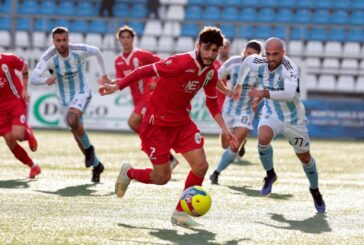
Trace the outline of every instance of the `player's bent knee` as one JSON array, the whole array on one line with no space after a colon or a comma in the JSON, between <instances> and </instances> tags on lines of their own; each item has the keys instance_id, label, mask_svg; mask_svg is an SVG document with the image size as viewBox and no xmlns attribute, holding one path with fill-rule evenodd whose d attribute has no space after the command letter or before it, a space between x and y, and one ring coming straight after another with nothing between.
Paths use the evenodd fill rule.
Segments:
<instances>
[{"instance_id":1,"label":"player's bent knee","mask_svg":"<svg viewBox=\"0 0 364 245\"><path fill-rule=\"evenodd\" d=\"M17 132L12 132L12 137L17 140L20 141L26 140L25 139L25 132L19 131L15 131Z\"/></svg>"},{"instance_id":2,"label":"player's bent knee","mask_svg":"<svg viewBox=\"0 0 364 245\"><path fill-rule=\"evenodd\" d=\"M79 117L76 113L72 112L69 112L67 115L66 119L67 123L67 124L70 128L75 130L78 129L79 125Z\"/></svg>"},{"instance_id":3,"label":"player's bent knee","mask_svg":"<svg viewBox=\"0 0 364 245\"><path fill-rule=\"evenodd\" d=\"M192 167L192 171L198 176L202 177L203 175L204 177L207 172L208 168L209 167L207 161L204 162L200 164L196 164L196 165Z\"/></svg>"},{"instance_id":4,"label":"player's bent knee","mask_svg":"<svg viewBox=\"0 0 364 245\"><path fill-rule=\"evenodd\" d=\"M272 140L270 136L259 136L258 141L260 145L269 145L271 141Z\"/></svg>"}]
</instances>

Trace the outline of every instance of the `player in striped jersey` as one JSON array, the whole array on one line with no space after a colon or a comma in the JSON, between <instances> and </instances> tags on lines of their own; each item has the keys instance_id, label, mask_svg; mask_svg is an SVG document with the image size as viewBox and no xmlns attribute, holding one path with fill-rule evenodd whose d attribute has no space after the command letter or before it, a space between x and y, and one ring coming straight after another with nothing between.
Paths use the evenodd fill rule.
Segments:
<instances>
[{"instance_id":1,"label":"player in striped jersey","mask_svg":"<svg viewBox=\"0 0 364 245\"><path fill-rule=\"evenodd\" d=\"M57 27L52 30L53 42L54 46L51 46L48 50L44 52L32 74L31 79L31 83L36 85L45 84L49 85L56 84L58 98L63 116L64 115L66 124L70 127L71 131L81 150L85 156L85 163L86 167L93 166L92 177L92 182L100 182L100 175L104 169L103 164L98 159L95 153L94 148L91 144L83 125L83 115L91 99L92 95L85 76L83 64L88 57L96 56L98 62L101 69L102 77L102 81L106 83L111 81L106 74L104 61L100 51L97 47L81 44L69 44L69 34L67 28L61 27ZM51 77L42 77L46 71L50 71Z\"/></svg>"},{"instance_id":2,"label":"player in striped jersey","mask_svg":"<svg viewBox=\"0 0 364 245\"><path fill-rule=\"evenodd\" d=\"M248 135L252 127L253 120L255 113L251 109L251 103L253 99L245 94L244 92L237 100L231 97L225 100L222 110L223 117L227 125L237 137L240 147L238 148L230 146L226 138L221 134L221 145L225 150L218 165L210 178L212 184L218 184L219 175L238 155L238 151L245 154L244 146ZM261 54L261 44L255 40L250 40L247 44L241 56L233 56L221 66L218 72L219 78L219 82L224 78L229 78L228 82L229 88L223 92L227 94L235 87L241 76L240 74L243 69L242 64L242 56L246 57L253 54ZM249 86L255 86L256 84L255 74L250 74L246 77L243 73L244 79L243 84L244 88L249 88Z\"/></svg>"},{"instance_id":3,"label":"player in striped jersey","mask_svg":"<svg viewBox=\"0 0 364 245\"><path fill-rule=\"evenodd\" d=\"M253 70L257 72L257 79L263 86L263 90L259 90L253 87L247 94L255 98L253 108L256 108L258 101L263 100L264 104L260 118L258 129L258 149L261 162L267 173L261 193L263 196L270 195L273 183L277 180L277 176L274 170L273 163L273 150L271 144L272 139L279 134L285 136L294 149L296 155L302 163L304 171L309 181L311 194L314 200L314 204L317 211L321 213L325 212L326 207L318 188L318 175L315 160L310 153L310 144L308 132L306 125L305 110L304 106L300 99L299 80L299 72L297 67L285 54L285 44L281 39L273 37L265 41L265 50L266 58L255 56L247 57L243 62Z\"/></svg>"}]
</instances>

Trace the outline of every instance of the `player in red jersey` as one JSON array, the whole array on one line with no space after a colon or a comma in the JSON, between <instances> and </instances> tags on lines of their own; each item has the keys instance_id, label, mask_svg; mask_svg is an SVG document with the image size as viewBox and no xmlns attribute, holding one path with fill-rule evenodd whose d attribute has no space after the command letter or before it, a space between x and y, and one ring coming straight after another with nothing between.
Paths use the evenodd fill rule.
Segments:
<instances>
[{"instance_id":1,"label":"player in red jersey","mask_svg":"<svg viewBox=\"0 0 364 245\"><path fill-rule=\"evenodd\" d=\"M13 54L0 53L0 136L4 137L7 145L16 158L24 164L30 167L29 178L35 178L41 171L39 165L35 164L24 149L16 142L27 140L29 144L29 148L33 151L37 151L37 142L30 128L27 123L27 104L29 97L27 89L28 79L28 65L20 58ZM21 71L23 83L19 78L15 71Z\"/></svg>"},{"instance_id":2,"label":"player in red jersey","mask_svg":"<svg viewBox=\"0 0 364 245\"><path fill-rule=\"evenodd\" d=\"M119 81L135 69L139 67L157 62L161 60L160 57L148 51L134 47L134 39L136 34L132 28L126 25L118 29L116 36L117 40L119 41L122 48L122 53L116 58L114 63L115 67L117 81ZM136 82L129 85L134 105L134 110L127 121L130 128L139 134L139 128L142 121L142 117L145 111L148 98L157 83L153 77L141 79ZM177 160L171 153L171 166L173 170L178 164Z\"/></svg>"},{"instance_id":3,"label":"player in red jersey","mask_svg":"<svg viewBox=\"0 0 364 245\"><path fill-rule=\"evenodd\" d=\"M131 180L134 179L142 183L162 185L166 184L171 178L171 168L169 163L170 151L172 147L177 153L181 153L191 168L186 180L184 189L194 185L202 185L208 166L203 146L204 138L200 135L200 131L189 115L190 102L199 89L203 88L206 95L206 104L212 116L232 145L238 146L237 139L228 129L221 115L216 94L217 72L213 65L219 50L223 43L223 36L219 28L213 27L205 27L200 33L198 38L197 49L188 53L174 55L167 59L156 63L138 68L116 84L105 84L100 86L99 90L101 95L109 94L126 87L130 84L145 77L158 76L159 80L154 91L150 96L147 105L147 109L142 122L139 135L142 141L142 150L149 156L154 168L140 169L133 168L129 163L123 164L115 185L115 192L118 197L123 197ZM171 224L191 226L198 224L186 214L182 210L179 202L171 218Z\"/></svg>"}]
</instances>

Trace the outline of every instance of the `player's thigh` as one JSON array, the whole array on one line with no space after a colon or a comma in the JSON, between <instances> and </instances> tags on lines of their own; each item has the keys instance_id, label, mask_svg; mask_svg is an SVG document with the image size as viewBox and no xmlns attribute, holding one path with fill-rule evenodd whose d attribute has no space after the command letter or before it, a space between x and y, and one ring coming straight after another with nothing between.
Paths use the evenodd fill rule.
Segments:
<instances>
[{"instance_id":1,"label":"player's thigh","mask_svg":"<svg viewBox=\"0 0 364 245\"><path fill-rule=\"evenodd\" d=\"M136 114L138 113L133 112L130 116L128 120L128 125L134 129L135 129L141 124L142 120L142 115L140 114Z\"/></svg>"},{"instance_id":2,"label":"player's thigh","mask_svg":"<svg viewBox=\"0 0 364 245\"><path fill-rule=\"evenodd\" d=\"M222 134L220 134L220 140L222 148L224 149L228 148L230 144L228 139Z\"/></svg>"},{"instance_id":3,"label":"player's thigh","mask_svg":"<svg viewBox=\"0 0 364 245\"><path fill-rule=\"evenodd\" d=\"M295 125L291 125L287 123L285 126L282 134L287 138L290 144L294 149L295 153L304 153L309 152L310 148L310 141L307 128L305 124L305 123Z\"/></svg>"},{"instance_id":4,"label":"player's thigh","mask_svg":"<svg viewBox=\"0 0 364 245\"><path fill-rule=\"evenodd\" d=\"M238 127L233 129L233 134L237 137L239 144L240 145L245 138L249 135L250 129L242 127Z\"/></svg>"},{"instance_id":5,"label":"player's thigh","mask_svg":"<svg viewBox=\"0 0 364 245\"><path fill-rule=\"evenodd\" d=\"M12 136L17 140L24 140L25 136L25 132L26 130L25 125L12 125L11 132Z\"/></svg>"},{"instance_id":6,"label":"player's thigh","mask_svg":"<svg viewBox=\"0 0 364 245\"><path fill-rule=\"evenodd\" d=\"M283 126L283 122L282 122L278 119L270 116L270 115L264 116L266 115L261 115L258 126L258 143L263 145L267 145L270 144L271 140L282 132Z\"/></svg>"}]
</instances>

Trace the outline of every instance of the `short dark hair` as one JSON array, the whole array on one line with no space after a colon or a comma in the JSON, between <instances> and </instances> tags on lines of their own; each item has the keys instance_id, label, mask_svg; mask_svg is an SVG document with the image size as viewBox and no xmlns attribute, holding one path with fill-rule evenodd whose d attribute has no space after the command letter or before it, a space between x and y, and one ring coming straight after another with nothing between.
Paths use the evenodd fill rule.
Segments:
<instances>
[{"instance_id":1,"label":"short dark hair","mask_svg":"<svg viewBox=\"0 0 364 245\"><path fill-rule=\"evenodd\" d=\"M69 32L67 28L66 27L58 26L52 29L52 35L53 39L55 34L60 34L67 33L67 37L69 33Z\"/></svg>"},{"instance_id":2,"label":"short dark hair","mask_svg":"<svg viewBox=\"0 0 364 245\"><path fill-rule=\"evenodd\" d=\"M121 27L120 27L116 33L116 39L120 40L119 39L120 37L123 32L129 32L132 37L134 38L136 35L135 31L133 30L134 29L126 25L125 25Z\"/></svg>"},{"instance_id":3,"label":"short dark hair","mask_svg":"<svg viewBox=\"0 0 364 245\"><path fill-rule=\"evenodd\" d=\"M262 46L260 42L256 40L250 40L246 45L245 49L246 48L251 48L255 50L259 53L261 53L262 49Z\"/></svg>"},{"instance_id":4,"label":"short dark hair","mask_svg":"<svg viewBox=\"0 0 364 245\"><path fill-rule=\"evenodd\" d=\"M205 26L200 32L199 34L198 41L199 44L204 43L211 44L215 44L219 47L222 47L223 45L224 40L224 36L221 31L218 27Z\"/></svg>"}]
</instances>

